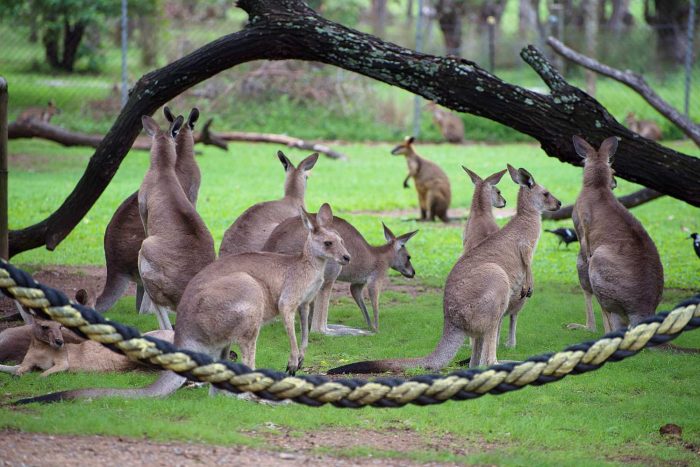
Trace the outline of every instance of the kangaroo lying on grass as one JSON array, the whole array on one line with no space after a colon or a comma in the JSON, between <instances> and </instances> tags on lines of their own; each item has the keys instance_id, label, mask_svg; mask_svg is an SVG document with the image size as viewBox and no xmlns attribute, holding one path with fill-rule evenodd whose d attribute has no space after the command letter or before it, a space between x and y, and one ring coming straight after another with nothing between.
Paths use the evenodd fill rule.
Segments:
<instances>
[{"instance_id":1,"label":"kangaroo lying on grass","mask_svg":"<svg viewBox=\"0 0 700 467\"><path fill-rule=\"evenodd\" d=\"M53 116L61 113L61 111L55 104L54 99L49 100L46 107L29 107L22 111L20 115L17 117L16 121L26 123L32 121L37 121L49 123Z\"/></svg>"},{"instance_id":2,"label":"kangaroo lying on grass","mask_svg":"<svg viewBox=\"0 0 700 467\"><path fill-rule=\"evenodd\" d=\"M662 140L662 133L660 128L657 123L651 120L638 120L634 112L629 112L625 118L625 123L628 129L646 138L656 141Z\"/></svg>"},{"instance_id":3,"label":"kangaroo lying on grass","mask_svg":"<svg viewBox=\"0 0 700 467\"><path fill-rule=\"evenodd\" d=\"M141 246L138 257L139 273L149 300L143 300L142 308L146 307L147 301L152 301L156 308L161 329L172 329L166 309L175 310L188 283L199 271L215 259L214 241L204 222L186 195L177 176L176 165L175 137L183 122L182 115L175 120L167 131L163 131L150 116L142 116L145 132L153 138L150 166L139 189L138 196L139 212L145 229L146 237Z\"/></svg>"},{"instance_id":4,"label":"kangaroo lying on grass","mask_svg":"<svg viewBox=\"0 0 700 467\"><path fill-rule=\"evenodd\" d=\"M260 251L273 230L282 222L291 217L298 216L299 209L305 207L305 190L309 173L318 160L318 153L314 153L300 162L296 169L292 162L279 150L277 155L285 170L284 198L277 200L258 203L245 210L225 232L219 251L220 256Z\"/></svg>"},{"instance_id":5,"label":"kangaroo lying on grass","mask_svg":"<svg viewBox=\"0 0 700 467\"><path fill-rule=\"evenodd\" d=\"M448 211L451 200L451 192L449 180L444 171L436 164L419 156L413 148L414 137L407 137L404 143L395 147L390 153L394 155L405 155L408 167L408 174L403 183L404 188L408 188L408 178L413 177L419 201L421 221L429 220L434 221L436 216L444 222L449 222Z\"/></svg>"},{"instance_id":6,"label":"kangaroo lying on grass","mask_svg":"<svg viewBox=\"0 0 700 467\"><path fill-rule=\"evenodd\" d=\"M145 367L140 363L130 360L125 356L115 352L97 342L86 340L79 343L65 343L62 337L64 330L59 322L35 320L30 345L20 365L11 366L0 365L0 371L19 376L36 368L43 371L40 376L44 377L54 373L67 371L71 372L88 371L98 372L117 371L126 371ZM172 342L173 338L173 332L160 330L145 333L145 335Z\"/></svg>"},{"instance_id":7,"label":"kangaroo lying on grass","mask_svg":"<svg viewBox=\"0 0 700 467\"><path fill-rule=\"evenodd\" d=\"M138 253L145 238L144 226L139 214L138 205L138 190L124 200L115 212L105 231L104 244L107 272L106 282L103 291L96 299L95 306L96 311L104 312L111 308L124 293L130 281L137 282L136 308L140 310L144 291L138 269ZM188 199L195 207L201 180L201 174L194 157L194 127L199 117L199 109L193 108L188 117L186 124L181 127L175 140L176 152L175 173ZM171 124L176 120L167 105L163 112Z\"/></svg>"},{"instance_id":8,"label":"kangaroo lying on grass","mask_svg":"<svg viewBox=\"0 0 700 467\"><path fill-rule=\"evenodd\" d=\"M604 140L597 151L581 137L574 136L573 141L576 152L584 161L583 186L574 206L572 218L580 243L580 249L577 261L577 270L586 301L587 317L586 328L594 332L596 328L592 305L592 295L596 297L603 311L603 322L606 333L629 325L634 326L644 319L654 314L662 296L664 280L663 269L656 246L639 221L613 195L610 181L612 176L611 166L618 143L616 136ZM572 323L569 328L584 327Z\"/></svg>"},{"instance_id":9,"label":"kangaroo lying on grass","mask_svg":"<svg viewBox=\"0 0 700 467\"><path fill-rule=\"evenodd\" d=\"M451 143L464 143L464 125L462 120L459 115L439 106L434 102L430 102L426 105L432 113L434 121L439 128L445 140Z\"/></svg>"},{"instance_id":10,"label":"kangaroo lying on grass","mask_svg":"<svg viewBox=\"0 0 700 467\"><path fill-rule=\"evenodd\" d=\"M415 274L409 255L405 245L418 231L413 231L397 237L384 225L384 233L387 243L381 246L370 246L360 232L345 220L335 216L331 228L339 233L350 255L353 259L348 265L342 266L335 262L330 261L326 264L323 284L313 304L313 314L311 322L311 331L332 335L362 334L362 331L339 325L328 325L328 309L333 285L335 281L350 282L351 294L364 316L368 327L378 331L379 296L389 268L394 269L406 277L412 278ZM263 251L272 251L288 254L298 253L303 248L307 235L302 219L296 216L281 223L272 233L263 247ZM363 297L363 288L367 285L375 319L372 325ZM315 214L310 216L315 219Z\"/></svg>"},{"instance_id":11,"label":"kangaroo lying on grass","mask_svg":"<svg viewBox=\"0 0 700 467\"><path fill-rule=\"evenodd\" d=\"M177 347L204 353L215 359L228 358L230 347L234 342L240 346L242 362L254 369L255 363L256 343L261 326L280 314L291 344L291 351L286 370L293 375L301 366L308 341L308 309L321 286L326 262L335 261L345 266L351 259L339 234L330 228L334 219L330 206L324 203L314 221L304 210L300 213L307 231L307 240L302 251L295 255L261 252L222 256L199 272L187 286L179 306L175 330L174 343ZM84 389L51 394L32 399L43 402L81 398L111 396L134 397L155 397L168 395L178 389L187 379L175 373L164 371L158 380L146 388L134 389ZM298 348L293 321L298 308L301 315L302 342L301 353ZM210 394L218 393L217 389L212 386Z\"/></svg>"},{"instance_id":12,"label":"kangaroo lying on grass","mask_svg":"<svg viewBox=\"0 0 700 467\"><path fill-rule=\"evenodd\" d=\"M5 362L10 361L17 362L21 362L24 358L28 350L33 339L35 339L50 345L59 340L65 343L70 343L77 344L85 341L69 330L62 327L57 330L48 324L51 322L40 322L38 325L34 324L34 319L30 318L33 324L30 324L8 328L0 332L0 362Z\"/></svg>"},{"instance_id":13,"label":"kangaroo lying on grass","mask_svg":"<svg viewBox=\"0 0 700 467\"><path fill-rule=\"evenodd\" d=\"M485 240L461 256L449 274L445 285L443 305L444 315L443 335L435 350L428 356L421 358L358 362L329 370L328 374L349 373L371 373L401 370L416 367L424 367L431 370L441 369L453 359L467 336L474 339L470 367L495 364L500 323L511 302L532 294L533 284L531 262L541 231L541 211L557 209L562 205L524 169L516 169L508 164L508 171L514 182L520 185L516 214L501 230L488 236Z\"/></svg>"}]
</instances>

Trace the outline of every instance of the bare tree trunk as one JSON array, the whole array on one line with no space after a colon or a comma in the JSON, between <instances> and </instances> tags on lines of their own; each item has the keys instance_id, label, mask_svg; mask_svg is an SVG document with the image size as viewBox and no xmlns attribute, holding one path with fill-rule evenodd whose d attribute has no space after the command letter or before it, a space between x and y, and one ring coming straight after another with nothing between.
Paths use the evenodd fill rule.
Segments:
<instances>
[{"instance_id":1,"label":"bare tree trunk","mask_svg":"<svg viewBox=\"0 0 700 467\"><path fill-rule=\"evenodd\" d=\"M607 24L608 27L611 32L617 35L627 26L631 25L631 21L633 21L633 17L629 10L630 0L612 0L612 12Z\"/></svg>"},{"instance_id":2,"label":"bare tree trunk","mask_svg":"<svg viewBox=\"0 0 700 467\"><path fill-rule=\"evenodd\" d=\"M159 42L158 23L158 18L151 15L144 15L136 19L136 25L138 29L138 42L141 53L141 65L148 67L153 67L156 65Z\"/></svg>"},{"instance_id":3,"label":"bare tree trunk","mask_svg":"<svg viewBox=\"0 0 700 467\"><path fill-rule=\"evenodd\" d=\"M648 188L644 188L633 193L617 198L626 208L632 208L656 199L663 196L663 194ZM542 218L549 220L559 220L570 219L572 216L574 205L567 205L556 211L542 213Z\"/></svg>"},{"instance_id":4,"label":"bare tree trunk","mask_svg":"<svg viewBox=\"0 0 700 467\"><path fill-rule=\"evenodd\" d=\"M438 0L435 6L437 17L443 36L445 47L445 54L449 56L461 56L462 30L462 17L464 14L464 10L460 3L454 0Z\"/></svg>"},{"instance_id":5,"label":"bare tree trunk","mask_svg":"<svg viewBox=\"0 0 700 467\"><path fill-rule=\"evenodd\" d=\"M68 71L73 71L77 57L78 49L85 31L86 24L82 22L76 22L73 26L65 19L64 24L63 53L61 63L61 69Z\"/></svg>"},{"instance_id":6,"label":"bare tree trunk","mask_svg":"<svg viewBox=\"0 0 700 467\"><path fill-rule=\"evenodd\" d=\"M598 0L588 0L583 4L584 12L584 25L586 48L586 52L589 57L596 58L597 56L598 17ZM585 70L586 88L588 95L595 96L596 92L596 73L591 70Z\"/></svg>"},{"instance_id":7,"label":"bare tree trunk","mask_svg":"<svg viewBox=\"0 0 700 467\"><path fill-rule=\"evenodd\" d=\"M56 211L39 223L10 233L10 255L43 245L52 250L64 239L89 210L109 183L141 129L141 116L152 114L164 104L191 87L220 72L242 63L264 59L291 59L312 60L341 67L407 90L456 111L466 112L496 121L537 139L546 153L564 162L581 165L570 140L573 134L583 134L594 146L613 135L621 138L614 166L617 176L643 185L700 207L700 159L685 155L634 134L615 120L595 99L567 83L554 67L533 47L524 48L520 55L539 75L552 91L547 95L504 82L468 60L433 56L406 49L322 18L299 0L239 0L239 6L248 13L250 20L244 29L221 38L166 66L142 77L133 87L127 103L90 160L85 172L73 191Z\"/></svg>"},{"instance_id":8,"label":"bare tree trunk","mask_svg":"<svg viewBox=\"0 0 700 467\"><path fill-rule=\"evenodd\" d=\"M685 35L687 27L689 12L689 2L685 0L654 0L654 14L651 13L650 0L645 0L644 7L645 20L655 31L657 40L656 45L657 59L660 63L668 65L678 65L684 63L686 39Z\"/></svg>"},{"instance_id":9,"label":"bare tree trunk","mask_svg":"<svg viewBox=\"0 0 700 467\"><path fill-rule=\"evenodd\" d=\"M387 12L387 0L372 0L371 12L372 26L372 30L374 35L380 37L385 37L385 32Z\"/></svg>"}]
</instances>

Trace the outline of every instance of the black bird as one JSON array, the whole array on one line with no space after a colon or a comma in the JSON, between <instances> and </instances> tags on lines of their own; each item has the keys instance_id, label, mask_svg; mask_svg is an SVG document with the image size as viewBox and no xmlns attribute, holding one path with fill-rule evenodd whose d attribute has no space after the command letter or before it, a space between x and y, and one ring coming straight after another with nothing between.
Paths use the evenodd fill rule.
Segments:
<instances>
[{"instance_id":1,"label":"black bird","mask_svg":"<svg viewBox=\"0 0 700 467\"><path fill-rule=\"evenodd\" d=\"M693 246L696 254L700 259L700 234L696 233L692 233L689 237L689 238L693 239Z\"/></svg>"},{"instance_id":2,"label":"black bird","mask_svg":"<svg viewBox=\"0 0 700 467\"><path fill-rule=\"evenodd\" d=\"M565 243L567 248L570 243L579 241L576 232L571 228L558 228L554 230L545 229L545 231L557 235L560 239L558 246L563 242Z\"/></svg>"}]
</instances>

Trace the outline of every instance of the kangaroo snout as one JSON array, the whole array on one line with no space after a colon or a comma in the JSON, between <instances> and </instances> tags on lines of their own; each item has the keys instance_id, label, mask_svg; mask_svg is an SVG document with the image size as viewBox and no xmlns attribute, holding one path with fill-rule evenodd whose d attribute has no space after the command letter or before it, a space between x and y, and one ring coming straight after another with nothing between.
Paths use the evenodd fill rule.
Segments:
<instances>
[{"instance_id":1,"label":"kangaroo snout","mask_svg":"<svg viewBox=\"0 0 700 467\"><path fill-rule=\"evenodd\" d=\"M59 348L63 346L64 342L62 339L56 339L55 342L56 346Z\"/></svg>"},{"instance_id":2,"label":"kangaroo snout","mask_svg":"<svg viewBox=\"0 0 700 467\"><path fill-rule=\"evenodd\" d=\"M351 258L349 254L343 254L341 257L341 261L338 261L338 263L342 265L346 265L350 263Z\"/></svg>"}]
</instances>

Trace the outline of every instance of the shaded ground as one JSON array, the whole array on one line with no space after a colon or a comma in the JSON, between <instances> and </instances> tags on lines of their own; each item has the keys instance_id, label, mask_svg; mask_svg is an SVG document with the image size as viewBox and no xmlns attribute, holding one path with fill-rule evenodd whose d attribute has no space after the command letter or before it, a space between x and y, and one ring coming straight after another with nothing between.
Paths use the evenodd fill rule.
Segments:
<instances>
[{"instance_id":1,"label":"shaded ground","mask_svg":"<svg viewBox=\"0 0 700 467\"><path fill-rule=\"evenodd\" d=\"M446 451L461 455L493 449L492 445L465 440L458 440L451 436L443 437L425 438L407 430L390 430L386 432L334 430L306 434L302 437L267 432L261 436L270 449L260 449L242 446L225 446L172 442L155 442L144 439L98 436L71 436L24 433L4 430L0 432L0 465L27 465L38 466L69 465L78 462L83 465L103 466L120 465L180 466L201 465L256 465L265 466L288 465L292 466L325 465L349 466L354 465L455 465L444 463L418 463L408 459L364 456L355 456L348 458L317 453L317 448L328 449L356 448L361 446L380 451L390 450L403 452L418 451Z\"/></svg>"}]
</instances>

